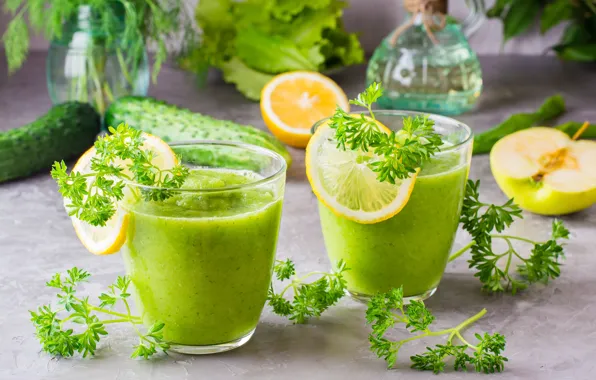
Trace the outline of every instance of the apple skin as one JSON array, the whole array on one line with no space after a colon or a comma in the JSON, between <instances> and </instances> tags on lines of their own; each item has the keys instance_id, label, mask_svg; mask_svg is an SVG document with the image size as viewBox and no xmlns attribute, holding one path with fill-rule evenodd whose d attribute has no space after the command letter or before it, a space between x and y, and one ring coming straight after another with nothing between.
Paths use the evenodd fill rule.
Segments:
<instances>
[{"instance_id":1,"label":"apple skin","mask_svg":"<svg viewBox=\"0 0 596 380\"><path fill-rule=\"evenodd\" d=\"M504 173L499 171L494 163L495 157L490 154L490 164L492 173L498 185L507 196L514 199L515 203L521 208L525 210L536 214L550 216L569 214L583 210L590 207L596 203L596 188L590 190L578 192L562 192L554 189L543 183L537 183L531 178L513 178L508 176Z\"/></svg>"}]
</instances>

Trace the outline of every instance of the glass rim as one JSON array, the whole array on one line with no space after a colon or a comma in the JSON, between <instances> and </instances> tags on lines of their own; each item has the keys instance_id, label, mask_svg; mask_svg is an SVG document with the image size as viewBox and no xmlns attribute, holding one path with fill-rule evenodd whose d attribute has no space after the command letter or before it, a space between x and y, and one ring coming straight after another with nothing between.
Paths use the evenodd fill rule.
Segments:
<instances>
[{"instance_id":1,"label":"glass rim","mask_svg":"<svg viewBox=\"0 0 596 380\"><path fill-rule=\"evenodd\" d=\"M473 132L468 125L453 118L441 115L431 113L416 111L400 110L373 109L373 113L376 115L403 116L428 116L435 121L435 124L442 122L445 124L458 125L462 127L466 133L465 138L461 141L443 149L435 154L441 154L444 152L448 152L456 150L461 147L464 146L472 141L474 136ZM314 134L317 128L332 117L327 117L316 122L311 129L311 134ZM368 114L368 111L352 111L348 114Z\"/></svg>"},{"instance_id":2,"label":"glass rim","mask_svg":"<svg viewBox=\"0 0 596 380\"><path fill-rule=\"evenodd\" d=\"M177 147L203 145L204 146L224 146L244 149L251 151L260 155L269 157L281 163L280 168L272 174L258 180L242 184L213 188L196 189L164 187L140 184L132 180L123 180L125 184L137 188L147 190L160 190L190 193L211 193L233 191L243 189L248 189L277 180L287 171L287 164L284 158L278 153L269 149L255 145L241 142L214 140L183 140L185 141L168 142L168 145L173 148ZM219 169L226 169L224 166Z\"/></svg>"}]
</instances>

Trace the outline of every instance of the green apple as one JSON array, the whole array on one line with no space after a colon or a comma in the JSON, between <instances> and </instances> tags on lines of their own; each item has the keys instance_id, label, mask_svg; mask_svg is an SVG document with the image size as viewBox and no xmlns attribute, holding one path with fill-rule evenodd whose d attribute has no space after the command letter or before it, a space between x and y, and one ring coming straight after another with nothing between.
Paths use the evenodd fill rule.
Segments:
<instances>
[{"instance_id":1,"label":"green apple","mask_svg":"<svg viewBox=\"0 0 596 380\"><path fill-rule=\"evenodd\" d=\"M585 209L596 203L596 141L573 140L566 134L556 129L547 127L534 127L511 134L498 141L491 150L490 157L491 169L498 185L508 197L512 197L521 208L534 213L544 215L564 215Z\"/></svg>"}]
</instances>

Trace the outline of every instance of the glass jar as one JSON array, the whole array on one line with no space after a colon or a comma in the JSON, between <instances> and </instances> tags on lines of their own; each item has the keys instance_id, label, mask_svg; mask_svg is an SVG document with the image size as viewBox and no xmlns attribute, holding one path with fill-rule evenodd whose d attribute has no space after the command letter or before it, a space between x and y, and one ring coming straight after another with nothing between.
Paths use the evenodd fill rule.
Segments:
<instances>
[{"instance_id":1,"label":"glass jar","mask_svg":"<svg viewBox=\"0 0 596 380\"><path fill-rule=\"evenodd\" d=\"M51 42L46 63L47 84L50 97L54 104L70 101L90 102L102 114L112 101L124 95L147 95L150 79L148 58L142 37L126 39L124 35L124 10L121 3L115 1L111 12L96 13L89 5L80 6L75 16L65 24L61 36L54 38ZM110 33L106 33L106 25L109 25Z\"/></svg>"},{"instance_id":2,"label":"glass jar","mask_svg":"<svg viewBox=\"0 0 596 380\"><path fill-rule=\"evenodd\" d=\"M378 103L381 108L390 109L413 110L448 115L457 115L472 109L480 96L483 82L480 64L476 55L468 43L468 39L479 27L484 20L484 2L480 0L469 0L470 15L460 24L446 15L447 1L432 1L418 0L420 4L433 3L436 7L443 5L442 9L433 9L442 12L432 14L410 13L403 25L381 42L370 59L366 76L367 86L373 82L381 82L385 91Z\"/></svg>"}]
</instances>

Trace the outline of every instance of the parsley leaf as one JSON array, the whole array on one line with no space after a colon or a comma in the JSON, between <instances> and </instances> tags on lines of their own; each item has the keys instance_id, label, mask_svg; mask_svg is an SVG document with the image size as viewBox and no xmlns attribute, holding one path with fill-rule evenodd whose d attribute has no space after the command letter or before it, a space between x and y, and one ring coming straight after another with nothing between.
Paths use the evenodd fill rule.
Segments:
<instances>
[{"instance_id":1,"label":"parsley leaf","mask_svg":"<svg viewBox=\"0 0 596 380\"><path fill-rule=\"evenodd\" d=\"M378 357L385 360L389 368L393 368L397 363L399 351L403 345L416 340L432 336L447 336L446 343L427 348L425 352L411 356L412 368L432 371L436 374L444 371L448 359L453 358L454 370L467 370L469 366L473 366L476 371L487 373L502 372L507 358L501 355L505 348L505 337L497 333L491 335L486 332L483 336L475 334L478 343L474 345L467 341L462 335L462 331L486 314L485 309L455 327L441 330L431 330L430 327L435 318L422 301L413 301L405 307L403 299L403 287L372 297L368 305L366 313L366 322L372 326L372 331L369 336L370 348ZM413 333L419 332L419 334L397 341L388 340L385 336L387 330L393 327L398 323L404 324L406 329ZM455 338L461 341L461 345L454 345Z\"/></svg>"},{"instance_id":2,"label":"parsley leaf","mask_svg":"<svg viewBox=\"0 0 596 380\"><path fill-rule=\"evenodd\" d=\"M373 103L382 95L383 90L380 84L374 82L362 93L349 103L367 108L369 115L359 114L351 114L338 107L329 121L329 126L334 129L338 148L344 150L348 149L374 153L375 158L368 164L371 170L377 173L377 179L382 182L386 181L394 184L398 180L405 179L417 172L422 164L438 151L443 143L440 135L434 131L434 121L427 116L421 117L406 117L403 121L403 127L400 131L387 134L380 129L372 108Z\"/></svg>"},{"instance_id":3,"label":"parsley leaf","mask_svg":"<svg viewBox=\"0 0 596 380\"><path fill-rule=\"evenodd\" d=\"M345 294L346 286L346 282L342 274L349 269L343 260L339 261L334 271L330 273L322 272L312 272L300 277L295 277L295 265L290 259L283 261L277 260L274 266L274 272L278 280L282 281L291 279L290 283L279 293L276 293L272 283L269 289L267 300L274 313L285 317L299 324L306 323L310 317L320 317L323 312L338 302ZM286 300L284 296L292 288L294 295L293 301ZM321 278L309 283L304 281L315 274Z\"/></svg>"},{"instance_id":4,"label":"parsley leaf","mask_svg":"<svg viewBox=\"0 0 596 380\"><path fill-rule=\"evenodd\" d=\"M160 201L172 196L170 188L178 188L183 184L189 173L189 169L181 165L165 170L160 169L151 162L154 157L153 151L141 149L144 142L143 133L125 124L120 124L116 129L109 127L110 135L99 138L95 143L96 154L91 160L91 168L92 172L84 174L73 171L68 173L66 164L62 162L55 162L51 171L52 176L58 184L59 190L63 197L68 199L67 207L69 215L73 216L94 226L105 226L107 222L116 212L116 202L122 200L124 196L125 181L132 181L138 184L165 188L163 189L144 189L140 192L146 200ZM130 173L126 175L125 168Z\"/></svg>"},{"instance_id":5,"label":"parsley leaf","mask_svg":"<svg viewBox=\"0 0 596 380\"><path fill-rule=\"evenodd\" d=\"M99 343L102 337L108 335L106 325L116 323L130 323L139 338L139 344L135 346L131 357L142 357L147 359L157 352L157 348L167 353L170 345L163 340L163 323L157 322L143 334L136 326L142 324L141 317L131 315L127 298L131 295L127 292L131 282L127 276L120 276L109 288L109 292L101 294L99 298L101 302L99 306L92 305L88 297L82 298L76 296L76 286L90 277L88 272L75 267L63 274L57 273L45 285L60 290L57 295L59 308L55 309L50 305L42 305L35 311L30 311L31 320L36 330L36 336L42 346L42 350L53 356L70 357L78 353L85 357L94 356ZM120 300L125 308L127 313L121 313L108 309L113 307ZM115 318L100 320L99 315L108 315Z\"/></svg>"},{"instance_id":6,"label":"parsley leaf","mask_svg":"<svg viewBox=\"0 0 596 380\"><path fill-rule=\"evenodd\" d=\"M477 271L475 275L481 281L483 290L491 293L509 291L514 294L537 282L547 283L560 275L561 260L564 256L563 245L560 240L569 238L569 232L560 220L553 220L551 238L545 242L537 242L523 237L501 234L506 229L511 226L516 218L522 218L522 211L511 199L502 205L489 204L479 201L479 190L480 182L468 180L466 192L460 219L464 229L472 236L473 241L461 250L455 253L450 257L450 261L458 257L470 248L472 257L469 261L469 266ZM514 240L533 245L529 257L524 257L513 245ZM494 239L504 240L508 248L503 252L496 252L493 246ZM517 267L518 276L510 273L514 257L522 262Z\"/></svg>"}]
</instances>

